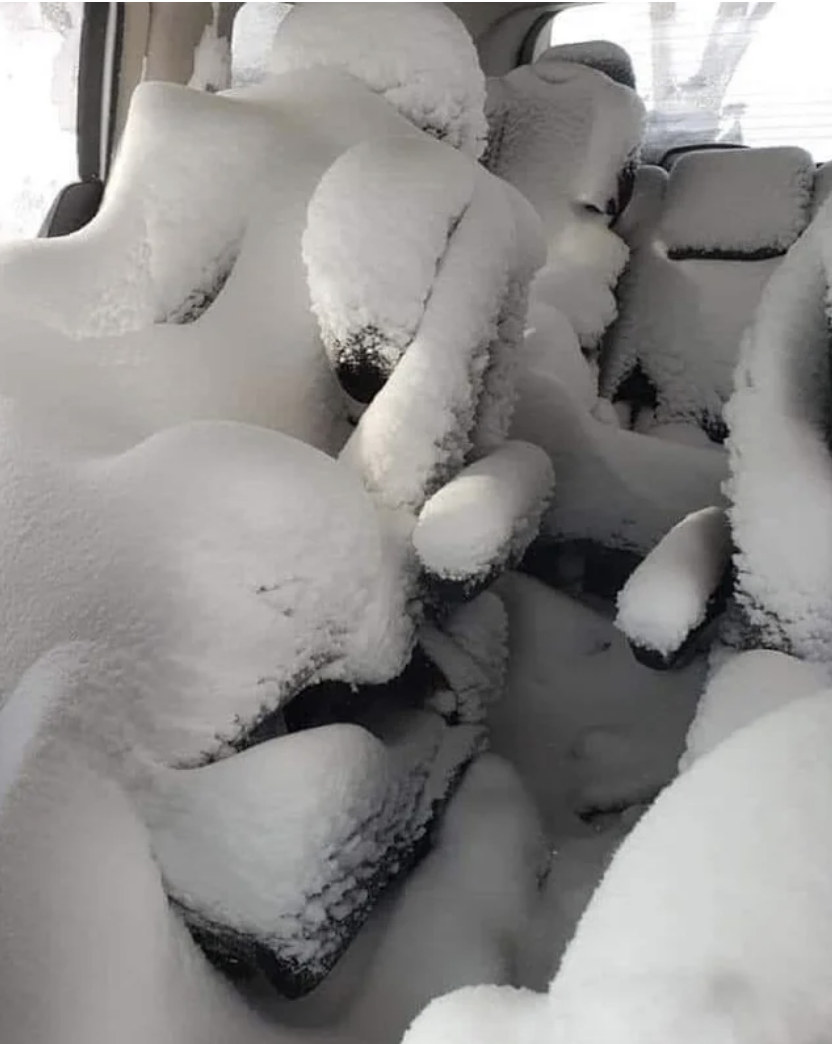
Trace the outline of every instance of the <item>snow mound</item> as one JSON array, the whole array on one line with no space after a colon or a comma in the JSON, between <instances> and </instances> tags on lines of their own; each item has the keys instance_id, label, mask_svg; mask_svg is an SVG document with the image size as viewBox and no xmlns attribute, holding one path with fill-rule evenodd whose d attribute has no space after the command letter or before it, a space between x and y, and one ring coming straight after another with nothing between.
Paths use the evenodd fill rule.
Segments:
<instances>
[{"instance_id":1,"label":"snow mound","mask_svg":"<svg viewBox=\"0 0 832 1044\"><path fill-rule=\"evenodd\" d=\"M485 86L473 42L459 19L443 4L411 3L407 5L350 3L318 7L297 5L283 20L272 51L271 68L274 73L323 65L346 70L388 101L418 127L477 158L481 152L487 130L483 113Z\"/></svg>"},{"instance_id":2,"label":"snow mound","mask_svg":"<svg viewBox=\"0 0 832 1044\"><path fill-rule=\"evenodd\" d=\"M616 625L634 644L666 656L678 650L695 629L705 621L710 601L721 581L730 561L731 537L728 520L723 510L711 506L688 516L676 525L638 567L619 594Z\"/></svg>"},{"instance_id":3,"label":"snow mound","mask_svg":"<svg viewBox=\"0 0 832 1044\"><path fill-rule=\"evenodd\" d=\"M734 655L716 671L709 681L701 698L687 738L687 748L679 767L684 770L740 729L769 713L797 700L826 688L829 682L828 672L820 665L808 663L775 651L760 649Z\"/></svg>"},{"instance_id":4,"label":"snow mound","mask_svg":"<svg viewBox=\"0 0 832 1044\"><path fill-rule=\"evenodd\" d=\"M809 222L814 171L803 150L777 149L705 151L686 155L675 164L667 183L660 215L648 212L646 227L636 229L632 262L620 289L620 317L605 341L601 386L602 395L613 398L629 376L642 376L655 397L655 409L641 409L641 431L679 422L705 431L717 442L725 437L724 406L732 394L735 370L745 329L753 320L766 285L782 263L782 256Z\"/></svg>"},{"instance_id":5,"label":"snow mound","mask_svg":"<svg viewBox=\"0 0 832 1044\"><path fill-rule=\"evenodd\" d=\"M434 577L466 584L480 582L510 561L517 561L537 532L553 483L552 469L547 456L529 443L508 442L485 458L463 469L427 501L420 514L413 535L413 543L421 566Z\"/></svg>"},{"instance_id":6,"label":"snow mound","mask_svg":"<svg viewBox=\"0 0 832 1044\"><path fill-rule=\"evenodd\" d=\"M710 150L685 154L675 164L670 175L664 211L658 234L670 258L681 259L688 257L761 258L785 253L806 227L810 219L815 163L805 150L789 147L747 150Z\"/></svg>"}]
</instances>

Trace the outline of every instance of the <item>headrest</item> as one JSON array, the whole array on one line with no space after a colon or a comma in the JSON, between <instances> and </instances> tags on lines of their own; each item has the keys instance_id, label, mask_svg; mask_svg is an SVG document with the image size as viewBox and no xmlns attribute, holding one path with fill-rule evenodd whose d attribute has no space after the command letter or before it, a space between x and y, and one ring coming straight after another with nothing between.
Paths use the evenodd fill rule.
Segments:
<instances>
[{"instance_id":1,"label":"headrest","mask_svg":"<svg viewBox=\"0 0 832 1044\"><path fill-rule=\"evenodd\" d=\"M706 150L684 154L672 168L667 191L665 208L658 234L671 258L761 259L783 255L804 230L810 218L815 166L809 153L795 146L754 149Z\"/></svg>"},{"instance_id":2,"label":"headrest","mask_svg":"<svg viewBox=\"0 0 832 1044\"><path fill-rule=\"evenodd\" d=\"M636 79L632 61L628 53L621 46L609 41L598 40L558 45L545 50L536 60L535 64L544 63L551 60L569 61L585 65L607 75L611 79L631 89L636 90Z\"/></svg>"},{"instance_id":3,"label":"headrest","mask_svg":"<svg viewBox=\"0 0 832 1044\"><path fill-rule=\"evenodd\" d=\"M281 23L272 52L270 67L273 73L323 66L345 70L363 82L374 92L382 95L410 121L439 139L478 157L483 149L487 130L484 113L485 85L474 44L462 22L442 3L371 3L297 4Z\"/></svg>"},{"instance_id":4,"label":"headrest","mask_svg":"<svg viewBox=\"0 0 832 1044\"><path fill-rule=\"evenodd\" d=\"M662 211L668 180L668 174L662 167L643 163L638 168L635 175L632 194L629 203L615 227L615 231L631 246L653 231Z\"/></svg>"},{"instance_id":5,"label":"headrest","mask_svg":"<svg viewBox=\"0 0 832 1044\"><path fill-rule=\"evenodd\" d=\"M564 204L592 209L610 218L618 212L621 190L619 178L623 170L632 163L641 139L644 114L643 104L634 91L581 63L552 59L516 69L502 79L489 81L488 110L492 136L486 162L490 169L519 188L536 207L549 225L547 214L562 210Z\"/></svg>"}]
</instances>

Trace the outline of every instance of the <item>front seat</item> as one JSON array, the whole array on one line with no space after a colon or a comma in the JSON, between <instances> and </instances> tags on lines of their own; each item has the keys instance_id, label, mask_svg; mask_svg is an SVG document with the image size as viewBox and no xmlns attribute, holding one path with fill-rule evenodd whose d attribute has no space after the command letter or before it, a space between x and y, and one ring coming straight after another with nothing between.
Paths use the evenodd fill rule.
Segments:
<instances>
[{"instance_id":1,"label":"front seat","mask_svg":"<svg viewBox=\"0 0 832 1044\"><path fill-rule=\"evenodd\" d=\"M114 373L158 347L159 326L109 338L73 338L0 314L8 336L0 360L4 544L2 689L8 693L36 665L0 713L8 727L0 812L7 872L1 892L3 1017L18 1038L52 1044L94 1033L145 1042L140 1020L129 1026L96 981L92 1007L62 1005L80 967L51 959L52 907L24 903L30 880L16 872L31 860L45 896L78 898L76 877L63 889L64 868L87 866L109 847L85 817L85 808L103 809L109 836L122 836L137 877L119 875L118 903L134 902L158 929L159 953L177 949L220 1009L228 991L205 975L182 936L181 920L213 961L234 974L266 974L286 995L308 991L328 973L385 889L426 852L438 814L485 740L485 706L503 682L492 643L503 643L504 620L492 596L470 602L532 539L551 484L550 464L536 448L506 441L513 394L511 374L529 283L544 254L538 224L527 202L469 158L390 113L382 121L398 133L341 149L329 166L334 95L317 143L314 120L296 134L309 146L294 157L304 189L303 223L292 242L334 371L373 393L338 460L303 442L250 423L244 396L238 414L172 414L168 423L134 405L137 388L164 398L169 388L142 362L122 389ZM462 28L441 8L411 4L403 23L397 10L353 6L340 11L371 64L383 26L402 47L436 35L447 40L455 78L474 52ZM284 245L279 214L253 231L260 249L232 272L240 297L263 309L275 274L264 261ZM297 74L323 100L334 86L341 101L391 109L350 74L311 70ZM330 12L304 5L286 19L301 41L322 33L345 51ZM152 1039L205 1041L205 1036L173 1004ZM85 954L111 939L109 918L94 917L82 880ZM79 829L54 837L56 791ZM151 945L136 956L143 986L160 971ZM245 119L247 100L204 99ZM247 359L228 359L237 341L225 340L227 372L246 371ZM219 383L221 372L200 373L197 357L193 380ZM178 915L160 911L163 888ZM426 69L415 46L415 82ZM34 1000L25 984L33 980L43 992ZM197 324L209 323L220 297Z\"/></svg>"}]
</instances>

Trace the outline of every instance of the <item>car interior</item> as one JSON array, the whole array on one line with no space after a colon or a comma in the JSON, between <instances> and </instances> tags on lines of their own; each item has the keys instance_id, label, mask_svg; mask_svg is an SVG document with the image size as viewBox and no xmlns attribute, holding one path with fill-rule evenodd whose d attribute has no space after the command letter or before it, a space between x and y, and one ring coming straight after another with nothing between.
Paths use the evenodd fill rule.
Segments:
<instances>
[{"instance_id":1,"label":"car interior","mask_svg":"<svg viewBox=\"0 0 832 1044\"><path fill-rule=\"evenodd\" d=\"M0 123L9 151L0 183L0 1000L2 1044L832 1044L832 88L826 56L832 9L790 3L0 3Z\"/></svg>"}]
</instances>

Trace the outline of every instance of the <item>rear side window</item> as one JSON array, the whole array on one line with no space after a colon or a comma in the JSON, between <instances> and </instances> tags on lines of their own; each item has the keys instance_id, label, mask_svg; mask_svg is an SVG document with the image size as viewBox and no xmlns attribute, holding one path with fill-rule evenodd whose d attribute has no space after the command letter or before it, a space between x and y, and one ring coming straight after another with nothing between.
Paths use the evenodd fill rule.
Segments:
<instances>
[{"instance_id":1,"label":"rear side window","mask_svg":"<svg viewBox=\"0 0 832 1044\"><path fill-rule=\"evenodd\" d=\"M832 78L829 74L829 40L832 33L832 4L718 3L696 2L645 2L579 4L561 11L552 21L538 47L607 39L625 47L633 61L639 91L648 106L649 119L645 158L656 162L668 149L684 145L719 142L763 146L787 144L805 147L819 162L832 158Z\"/></svg>"},{"instance_id":2,"label":"rear side window","mask_svg":"<svg viewBox=\"0 0 832 1044\"><path fill-rule=\"evenodd\" d=\"M2 138L2 162L0 166L0 241L36 235L58 191L77 178L76 124L78 64L83 13L83 3L23 3L0 3L0 134Z\"/></svg>"}]
</instances>

